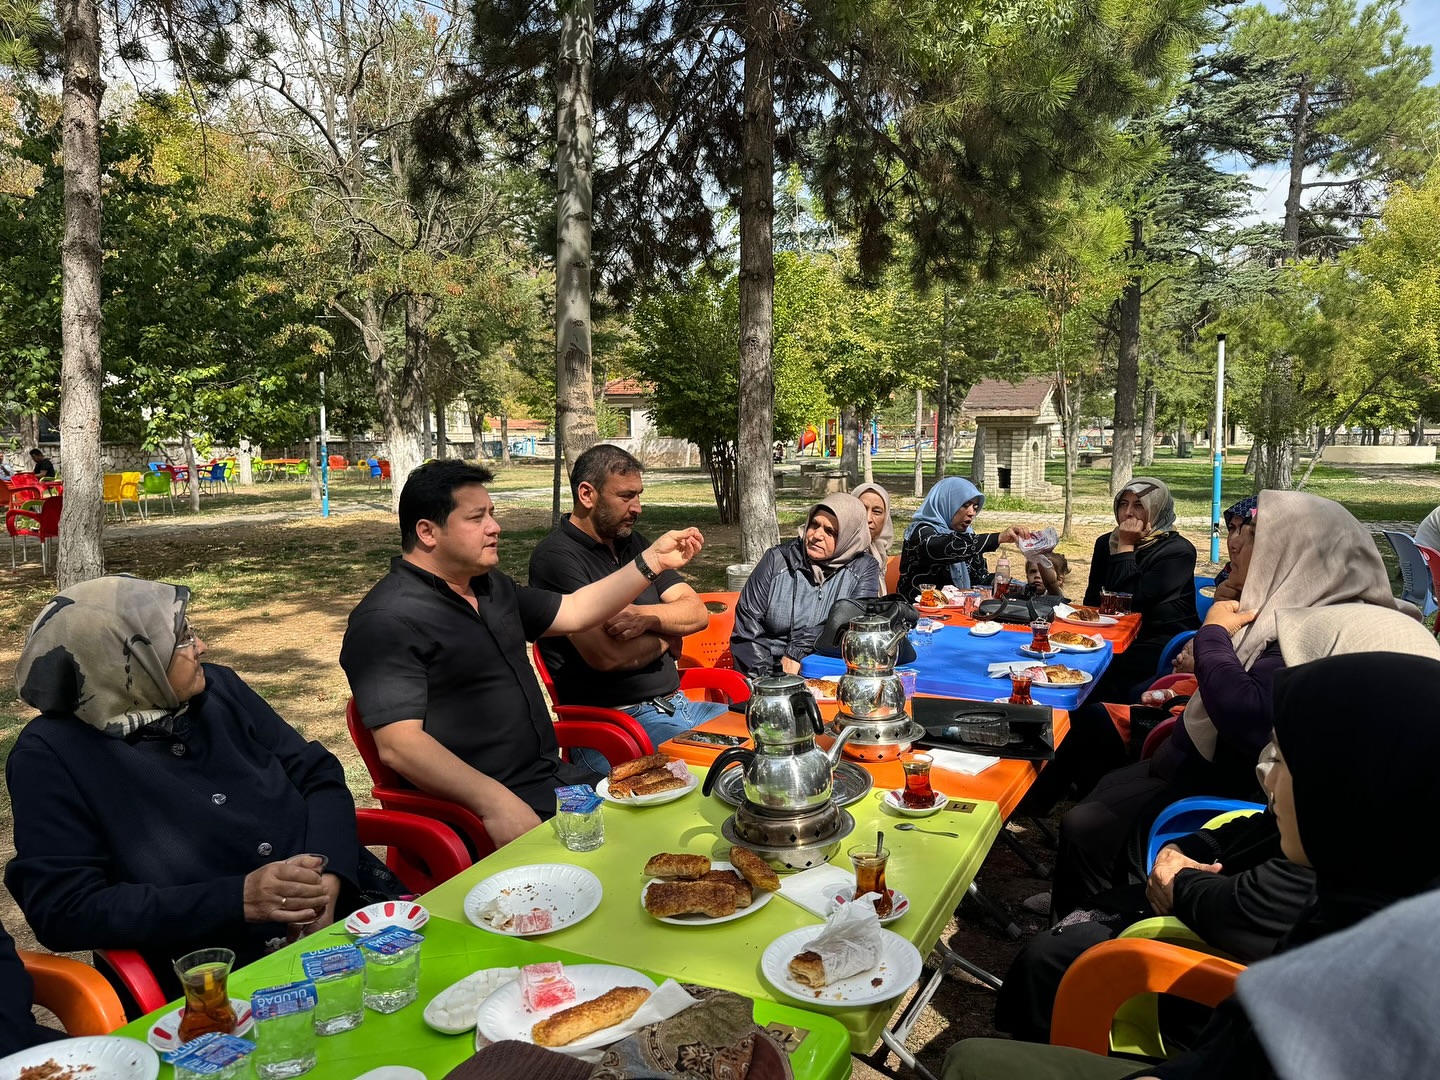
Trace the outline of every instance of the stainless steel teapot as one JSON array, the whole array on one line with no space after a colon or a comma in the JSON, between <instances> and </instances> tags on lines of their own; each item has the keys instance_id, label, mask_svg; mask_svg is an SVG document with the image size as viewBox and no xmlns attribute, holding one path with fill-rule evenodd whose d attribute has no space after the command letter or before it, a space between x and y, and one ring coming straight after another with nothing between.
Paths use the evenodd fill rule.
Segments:
<instances>
[{"instance_id":1,"label":"stainless steel teapot","mask_svg":"<svg viewBox=\"0 0 1440 1080\"><path fill-rule=\"evenodd\" d=\"M756 748L733 747L719 755L709 769L703 789L705 796L711 793L722 771L737 763L744 765L744 796L749 803L772 810L801 811L823 805L831 799L832 774L850 733L842 731L828 751L815 745L815 736L824 732L824 724L814 697L805 688L804 680L797 676L783 675L755 680L747 710L747 726Z\"/></svg>"},{"instance_id":2,"label":"stainless steel teapot","mask_svg":"<svg viewBox=\"0 0 1440 1080\"><path fill-rule=\"evenodd\" d=\"M887 617L880 615L867 615L852 620L841 642L841 655L851 673L863 675L880 675L892 673L898 659L900 644L907 634L905 627L895 628Z\"/></svg>"}]
</instances>

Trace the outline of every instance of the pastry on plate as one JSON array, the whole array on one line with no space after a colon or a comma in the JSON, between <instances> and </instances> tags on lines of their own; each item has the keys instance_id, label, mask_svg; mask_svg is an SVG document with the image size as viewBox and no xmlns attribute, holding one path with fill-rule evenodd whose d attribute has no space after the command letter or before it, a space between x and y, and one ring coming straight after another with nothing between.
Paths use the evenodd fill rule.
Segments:
<instances>
[{"instance_id":1,"label":"pastry on plate","mask_svg":"<svg viewBox=\"0 0 1440 1080\"><path fill-rule=\"evenodd\" d=\"M667 755L657 753L648 755L618 764L611 769L608 777L611 785L637 775L656 769L664 768L670 760Z\"/></svg>"},{"instance_id":2,"label":"pastry on plate","mask_svg":"<svg viewBox=\"0 0 1440 1080\"><path fill-rule=\"evenodd\" d=\"M1088 677L1085 672L1069 668L1063 665L1047 665L1042 669L1044 680L1048 683L1054 685L1080 685L1085 683Z\"/></svg>"},{"instance_id":3,"label":"pastry on plate","mask_svg":"<svg viewBox=\"0 0 1440 1080\"><path fill-rule=\"evenodd\" d=\"M729 860L736 870L740 872L751 886L760 890L773 892L781 888L778 876L768 863L748 849L732 845Z\"/></svg>"},{"instance_id":4,"label":"pastry on plate","mask_svg":"<svg viewBox=\"0 0 1440 1080\"><path fill-rule=\"evenodd\" d=\"M688 879L698 879L711 870L711 861L707 856L687 854L662 853L652 856L646 863L643 871L645 875L652 877Z\"/></svg>"},{"instance_id":5,"label":"pastry on plate","mask_svg":"<svg viewBox=\"0 0 1440 1080\"><path fill-rule=\"evenodd\" d=\"M1073 611L1071 618L1078 621L1089 622L1099 622L1101 615L1098 608L1080 605L1075 605Z\"/></svg>"},{"instance_id":6,"label":"pastry on plate","mask_svg":"<svg viewBox=\"0 0 1440 1080\"><path fill-rule=\"evenodd\" d=\"M563 1046L589 1035L620 1023L632 1016L651 995L652 991L639 987L617 987L590 1001L579 1003L536 1023L532 1029L532 1038L536 1045L548 1047Z\"/></svg>"},{"instance_id":7,"label":"pastry on plate","mask_svg":"<svg viewBox=\"0 0 1440 1080\"><path fill-rule=\"evenodd\" d=\"M713 869L699 880L704 881L723 883L732 889L736 897L736 907L740 909L749 907L753 900L753 888L739 873L732 869L728 870Z\"/></svg>"},{"instance_id":8,"label":"pastry on plate","mask_svg":"<svg viewBox=\"0 0 1440 1080\"><path fill-rule=\"evenodd\" d=\"M658 918L668 918L684 915L701 915L712 918L722 918L734 914L737 908L737 892L730 884L717 881L656 881L649 885L643 896L643 904L648 912Z\"/></svg>"},{"instance_id":9,"label":"pastry on plate","mask_svg":"<svg viewBox=\"0 0 1440 1080\"><path fill-rule=\"evenodd\" d=\"M1063 631L1053 631L1048 635L1052 643L1089 648L1095 645L1094 640L1087 635L1075 632Z\"/></svg>"}]
</instances>

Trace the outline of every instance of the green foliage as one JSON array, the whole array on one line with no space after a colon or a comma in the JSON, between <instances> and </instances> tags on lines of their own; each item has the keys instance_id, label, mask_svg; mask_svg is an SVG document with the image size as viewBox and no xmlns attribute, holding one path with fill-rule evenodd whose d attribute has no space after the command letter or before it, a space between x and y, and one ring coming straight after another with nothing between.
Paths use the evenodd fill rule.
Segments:
<instances>
[{"instance_id":1,"label":"green foliage","mask_svg":"<svg viewBox=\"0 0 1440 1080\"><path fill-rule=\"evenodd\" d=\"M0 0L0 69L22 72L35 68L40 63L40 51L36 41L50 29L41 5L29 0Z\"/></svg>"},{"instance_id":2,"label":"green foliage","mask_svg":"<svg viewBox=\"0 0 1440 1080\"><path fill-rule=\"evenodd\" d=\"M304 376L321 347L318 332L307 325L314 312L298 302L277 274L279 237L268 198L256 193L229 211L208 208L206 184L190 171L163 178L156 164L158 115L142 108L132 117L112 117L104 127L101 144L104 197L103 356L107 378L101 401L105 437L153 445L189 433L230 442L243 435L288 441L308 430L319 392ZM10 156L35 170L39 179L31 192L0 196L0 361L8 404L30 412L51 412L58 401L60 354L59 242L62 228L59 128L46 122L33 98Z\"/></svg>"}]
</instances>

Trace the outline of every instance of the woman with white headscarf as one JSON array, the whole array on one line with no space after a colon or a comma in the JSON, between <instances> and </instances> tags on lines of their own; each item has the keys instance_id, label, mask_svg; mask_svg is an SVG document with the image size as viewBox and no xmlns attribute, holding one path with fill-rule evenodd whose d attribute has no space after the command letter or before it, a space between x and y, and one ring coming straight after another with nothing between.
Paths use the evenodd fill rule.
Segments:
<instances>
[{"instance_id":1,"label":"woman with white headscarf","mask_svg":"<svg viewBox=\"0 0 1440 1080\"><path fill-rule=\"evenodd\" d=\"M1115 495L1113 506L1117 527L1096 540L1084 602L1088 606L1099 606L1101 589L1131 594L1130 610L1143 616L1138 637L1125 652L1116 656L1090 697L1095 700L1132 702L1152 679L1164 645L1177 634L1200 626L1194 595L1194 577L1197 555L1194 546L1175 529L1175 503L1165 483L1153 477L1134 477Z\"/></svg>"},{"instance_id":2,"label":"woman with white headscarf","mask_svg":"<svg viewBox=\"0 0 1440 1080\"><path fill-rule=\"evenodd\" d=\"M838 492L812 507L796 538L772 547L757 563L738 598L731 647L735 668L751 679L784 673L798 674L801 660L811 653L833 605L840 599L879 596L882 570L868 551L871 541L865 507L852 495Z\"/></svg>"},{"instance_id":3,"label":"woman with white headscarf","mask_svg":"<svg viewBox=\"0 0 1440 1080\"><path fill-rule=\"evenodd\" d=\"M1140 836L1160 809L1179 798L1200 794L1253 798L1256 794L1252 767L1269 734L1271 688L1280 669L1323 656L1362 647L1440 655L1434 640L1420 623L1399 612L1384 564L1368 531L1339 503L1301 492L1263 491L1259 498L1253 543L1246 546L1237 569L1244 583L1241 601L1216 601L1193 642L1197 686L1173 735L1150 760L1112 771L1062 819L1051 912L1062 917L1092 896L1149 869L1138 866Z\"/></svg>"},{"instance_id":4,"label":"woman with white headscarf","mask_svg":"<svg viewBox=\"0 0 1440 1080\"><path fill-rule=\"evenodd\" d=\"M985 497L969 480L958 477L947 477L934 484L904 532L897 592L908 601L914 601L920 584L953 584L963 589L985 584L992 578L983 556L1003 544L1030 537L1031 530L1013 525L997 533L976 533L971 526L984 505Z\"/></svg>"}]
</instances>

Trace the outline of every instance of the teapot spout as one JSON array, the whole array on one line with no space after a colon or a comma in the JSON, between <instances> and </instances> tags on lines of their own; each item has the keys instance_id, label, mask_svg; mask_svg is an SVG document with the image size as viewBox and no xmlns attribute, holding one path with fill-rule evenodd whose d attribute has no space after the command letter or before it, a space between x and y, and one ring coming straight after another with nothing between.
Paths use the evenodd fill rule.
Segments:
<instances>
[{"instance_id":1,"label":"teapot spout","mask_svg":"<svg viewBox=\"0 0 1440 1080\"><path fill-rule=\"evenodd\" d=\"M908 629L902 625L895 629L887 645L887 649L898 649L901 643L907 636Z\"/></svg>"},{"instance_id":2,"label":"teapot spout","mask_svg":"<svg viewBox=\"0 0 1440 1080\"><path fill-rule=\"evenodd\" d=\"M832 770L838 766L844 746L857 731L856 727L847 725L839 729L831 745L825 752Z\"/></svg>"}]
</instances>

